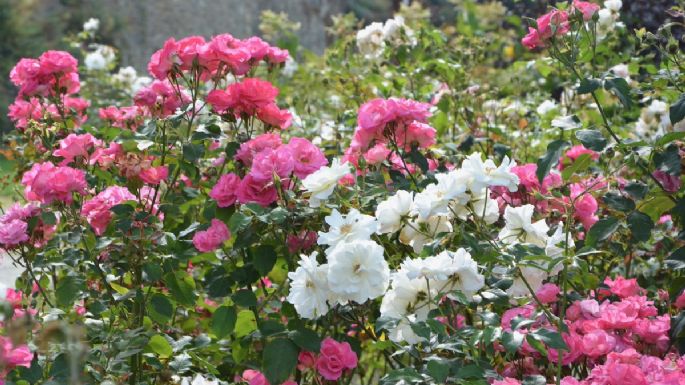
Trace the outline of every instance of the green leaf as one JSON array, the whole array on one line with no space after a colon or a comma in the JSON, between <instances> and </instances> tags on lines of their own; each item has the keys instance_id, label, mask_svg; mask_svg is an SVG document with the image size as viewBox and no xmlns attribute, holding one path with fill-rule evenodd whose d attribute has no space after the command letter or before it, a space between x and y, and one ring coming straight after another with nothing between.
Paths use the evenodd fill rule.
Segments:
<instances>
[{"instance_id":1,"label":"green leaf","mask_svg":"<svg viewBox=\"0 0 685 385\"><path fill-rule=\"evenodd\" d=\"M85 291L85 285L82 278L72 276L68 276L59 280L55 294L57 301L57 305L60 307L71 307L84 289Z\"/></svg>"},{"instance_id":2,"label":"green leaf","mask_svg":"<svg viewBox=\"0 0 685 385\"><path fill-rule=\"evenodd\" d=\"M681 170L681 160L680 156L679 149L676 145L671 145L664 151L659 151L654 154L654 162L658 170L668 173L669 175L680 176Z\"/></svg>"},{"instance_id":3,"label":"green leaf","mask_svg":"<svg viewBox=\"0 0 685 385\"><path fill-rule=\"evenodd\" d=\"M251 290L247 289L242 289L233 294L232 298L235 303L239 306L248 308L253 307L257 305L257 299L255 295Z\"/></svg>"},{"instance_id":4,"label":"green leaf","mask_svg":"<svg viewBox=\"0 0 685 385\"><path fill-rule=\"evenodd\" d=\"M505 332L502 337L502 343L505 348L509 353L515 353L522 344L525 335L516 331L512 332Z\"/></svg>"},{"instance_id":5,"label":"green leaf","mask_svg":"<svg viewBox=\"0 0 685 385\"><path fill-rule=\"evenodd\" d=\"M546 385L547 383L546 379L544 376L540 375L525 375L521 384L524 385Z\"/></svg>"},{"instance_id":6,"label":"green leaf","mask_svg":"<svg viewBox=\"0 0 685 385\"><path fill-rule=\"evenodd\" d=\"M657 222L662 215L670 210L675 207L675 203L667 195L661 194L653 194L653 197L649 198L642 203L639 207L640 211L650 216L653 222Z\"/></svg>"},{"instance_id":7,"label":"green leaf","mask_svg":"<svg viewBox=\"0 0 685 385\"><path fill-rule=\"evenodd\" d=\"M555 349L569 350L567 346L560 333L556 331L543 328L536 330L533 334L537 340L538 339L544 343L550 348Z\"/></svg>"},{"instance_id":8,"label":"green leaf","mask_svg":"<svg viewBox=\"0 0 685 385\"><path fill-rule=\"evenodd\" d=\"M291 373L296 367L298 360L298 349L290 340L283 338L278 338L271 341L265 346L262 357L263 357L262 365L264 369L264 373L270 384L279 384L287 380Z\"/></svg>"},{"instance_id":9,"label":"green leaf","mask_svg":"<svg viewBox=\"0 0 685 385\"><path fill-rule=\"evenodd\" d=\"M533 348L539 352L544 356L547 356L548 353L546 348L544 344L539 339L535 338L533 334L531 333L530 333L526 335L526 340Z\"/></svg>"},{"instance_id":10,"label":"green leaf","mask_svg":"<svg viewBox=\"0 0 685 385\"><path fill-rule=\"evenodd\" d=\"M613 217L608 217L600 220L593 225L588 232L585 241L586 244L590 246L595 246L597 242L602 241L608 238L618 229L619 223L618 219Z\"/></svg>"},{"instance_id":11,"label":"green leaf","mask_svg":"<svg viewBox=\"0 0 685 385\"><path fill-rule=\"evenodd\" d=\"M436 357L436 359L428 361L427 366L427 370L429 375L435 379L439 383L445 383L446 380L449 374L449 364L442 359Z\"/></svg>"},{"instance_id":12,"label":"green leaf","mask_svg":"<svg viewBox=\"0 0 685 385\"><path fill-rule=\"evenodd\" d=\"M237 314L235 308L231 306L221 306L217 308L212 316L211 323L211 329L218 339L222 339L231 333L234 329L236 325L237 319Z\"/></svg>"},{"instance_id":13,"label":"green leaf","mask_svg":"<svg viewBox=\"0 0 685 385\"><path fill-rule=\"evenodd\" d=\"M669 255L666 261L668 266L675 269L685 269L685 245L675 251Z\"/></svg>"},{"instance_id":14,"label":"green leaf","mask_svg":"<svg viewBox=\"0 0 685 385\"><path fill-rule=\"evenodd\" d=\"M629 212L635 209L636 205L632 200L623 196L617 192L611 191L606 194L603 198L604 203L609 207L614 210L625 212Z\"/></svg>"},{"instance_id":15,"label":"green leaf","mask_svg":"<svg viewBox=\"0 0 685 385\"><path fill-rule=\"evenodd\" d=\"M547 151L545 155L538 159L537 164L537 168L536 175L540 183L542 183L544 179L549 173L551 169L558 161L561 155L563 149L568 146L568 142L561 140L556 140L548 144Z\"/></svg>"},{"instance_id":16,"label":"green leaf","mask_svg":"<svg viewBox=\"0 0 685 385\"><path fill-rule=\"evenodd\" d=\"M172 272L165 275L163 280L172 295L172 298L176 300L179 303L189 307L194 306L197 295L195 292L195 283L192 277L184 271L178 271L174 273Z\"/></svg>"},{"instance_id":17,"label":"green leaf","mask_svg":"<svg viewBox=\"0 0 685 385\"><path fill-rule=\"evenodd\" d=\"M253 264L255 268L261 276L266 276L273 268L275 264L277 259L277 255L275 250L272 246L268 245L259 245L253 252L254 257L253 260Z\"/></svg>"},{"instance_id":18,"label":"green leaf","mask_svg":"<svg viewBox=\"0 0 685 385\"><path fill-rule=\"evenodd\" d=\"M654 223L648 215L638 211L635 211L630 214L627 219L628 225L634 239L640 242L644 242L650 239L652 229L654 228Z\"/></svg>"},{"instance_id":19,"label":"green leaf","mask_svg":"<svg viewBox=\"0 0 685 385\"><path fill-rule=\"evenodd\" d=\"M197 144L190 143L183 145L183 155L186 160L191 163L195 163L204 156L205 149L204 144Z\"/></svg>"},{"instance_id":20,"label":"green leaf","mask_svg":"<svg viewBox=\"0 0 685 385\"><path fill-rule=\"evenodd\" d=\"M672 132L666 134L658 139L655 143L658 146L664 146L673 141L678 140L685 138L685 132Z\"/></svg>"},{"instance_id":21,"label":"green leaf","mask_svg":"<svg viewBox=\"0 0 685 385\"><path fill-rule=\"evenodd\" d=\"M426 379L413 368L404 368L400 369L391 371L385 376L380 380L380 385L413 384L423 384L427 383Z\"/></svg>"},{"instance_id":22,"label":"green leaf","mask_svg":"<svg viewBox=\"0 0 685 385\"><path fill-rule=\"evenodd\" d=\"M626 108L630 108L632 105L632 99L630 93L630 87L627 82L624 78L614 78L605 80L604 88L617 96L621 102Z\"/></svg>"},{"instance_id":23,"label":"green leaf","mask_svg":"<svg viewBox=\"0 0 685 385\"><path fill-rule=\"evenodd\" d=\"M601 82L599 80L595 79L590 79L584 78L586 79L581 79L580 85L577 88L577 93L580 94L587 94L592 92L596 90L601 86Z\"/></svg>"},{"instance_id":24,"label":"green leaf","mask_svg":"<svg viewBox=\"0 0 685 385\"><path fill-rule=\"evenodd\" d=\"M649 188L647 185L640 182L630 182L624 187L624 191L634 199L639 200L643 199L649 190Z\"/></svg>"},{"instance_id":25,"label":"green leaf","mask_svg":"<svg viewBox=\"0 0 685 385\"><path fill-rule=\"evenodd\" d=\"M685 118L685 94L682 94L676 102L670 106L669 113L670 120L673 126L679 122Z\"/></svg>"},{"instance_id":26,"label":"green leaf","mask_svg":"<svg viewBox=\"0 0 685 385\"><path fill-rule=\"evenodd\" d=\"M590 154L581 154L570 166L564 167L562 174L562 180L568 180L572 176L581 172L587 169L593 162L592 158Z\"/></svg>"},{"instance_id":27,"label":"green leaf","mask_svg":"<svg viewBox=\"0 0 685 385\"><path fill-rule=\"evenodd\" d=\"M599 152L603 151L607 144L607 139L603 136L601 132L597 130L580 130L575 133L576 138L582 143L585 148Z\"/></svg>"},{"instance_id":28,"label":"green leaf","mask_svg":"<svg viewBox=\"0 0 685 385\"><path fill-rule=\"evenodd\" d=\"M289 337L296 345L305 350L311 352L318 353L320 349L321 341L321 337L315 332L309 329L303 327L293 331L289 332Z\"/></svg>"},{"instance_id":29,"label":"green leaf","mask_svg":"<svg viewBox=\"0 0 685 385\"><path fill-rule=\"evenodd\" d=\"M243 310L238 313L236 324L234 330L237 338L240 338L249 334L256 330L257 330L257 323L254 314L251 310Z\"/></svg>"},{"instance_id":30,"label":"green leaf","mask_svg":"<svg viewBox=\"0 0 685 385\"><path fill-rule=\"evenodd\" d=\"M424 155L415 147L416 148L412 148L412 150L409 154L410 158L414 164L418 165L421 170L424 174L427 173L429 166L428 162Z\"/></svg>"},{"instance_id":31,"label":"green leaf","mask_svg":"<svg viewBox=\"0 0 685 385\"><path fill-rule=\"evenodd\" d=\"M151 351L155 353L161 358L169 358L173 353L172 347L165 337L161 335L155 335L148 341L148 347Z\"/></svg>"},{"instance_id":32,"label":"green leaf","mask_svg":"<svg viewBox=\"0 0 685 385\"><path fill-rule=\"evenodd\" d=\"M161 294L154 294L150 299L150 307L148 312L151 319L160 324L166 324L171 320L174 310L173 304L165 295Z\"/></svg>"}]
</instances>

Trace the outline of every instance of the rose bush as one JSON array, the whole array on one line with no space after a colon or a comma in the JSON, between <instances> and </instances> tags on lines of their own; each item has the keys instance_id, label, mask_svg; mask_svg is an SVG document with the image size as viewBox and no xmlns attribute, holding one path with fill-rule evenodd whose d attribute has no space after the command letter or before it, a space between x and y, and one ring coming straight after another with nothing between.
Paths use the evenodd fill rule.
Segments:
<instances>
[{"instance_id":1,"label":"rose bush","mask_svg":"<svg viewBox=\"0 0 685 385\"><path fill-rule=\"evenodd\" d=\"M574 0L532 20L525 34L519 18L495 4L458 3L459 23L435 28L414 5L390 20L360 28L351 16L336 17L330 31L337 39L321 58L298 49L289 20L271 13L263 24L276 46L256 37L240 40L228 34L168 40L149 60L149 78L116 65L116 50L95 43L93 21L72 42L81 47L84 66L69 52L55 51L19 61L9 76L20 92L8 115L15 122L16 186L22 195L0 217L0 245L4 257L24 270L11 288L2 288L0 381L9 384L443 384L675 385L685 383L685 241L685 197L681 178L685 109L683 58L667 24L656 35L621 28L621 0L608 0L601 4Z\"/></svg>"}]
</instances>

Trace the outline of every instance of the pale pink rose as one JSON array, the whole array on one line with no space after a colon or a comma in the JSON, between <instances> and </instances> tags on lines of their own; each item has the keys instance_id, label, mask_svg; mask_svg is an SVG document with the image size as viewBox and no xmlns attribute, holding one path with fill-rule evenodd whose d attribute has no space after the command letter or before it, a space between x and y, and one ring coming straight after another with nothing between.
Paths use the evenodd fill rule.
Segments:
<instances>
[{"instance_id":1,"label":"pale pink rose","mask_svg":"<svg viewBox=\"0 0 685 385\"><path fill-rule=\"evenodd\" d=\"M277 192L272 181L268 180L262 180L255 178L250 174L248 174L243 179L238 190L238 201L243 204L252 203L256 203L263 206L267 206L276 201L278 198Z\"/></svg>"},{"instance_id":2,"label":"pale pink rose","mask_svg":"<svg viewBox=\"0 0 685 385\"><path fill-rule=\"evenodd\" d=\"M223 221L212 219L210 227L204 231L197 231L193 238L193 243L197 250L204 252L211 252L217 249L226 241L231 237L230 231Z\"/></svg>"},{"instance_id":3,"label":"pale pink rose","mask_svg":"<svg viewBox=\"0 0 685 385\"><path fill-rule=\"evenodd\" d=\"M237 199L237 194L241 181L237 175L233 173L229 173L221 176L209 194L210 197L216 201L218 207L228 207L233 205Z\"/></svg>"},{"instance_id":4,"label":"pale pink rose","mask_svg":"<svg viewBox=\"0 0 685 385\"><path fill-rule=\"evenodd\" d=\"M110 186L88 201L84 202L81 212L93 229L98 236L104 234L112 218L111 208L126 201L136 200L136 198L126 187L114 186Z\"/></svg>"},{"instance_id":5,"label":"pale pink rose","mask_svg":"<svg viewBox=\"0 0 685 385\"><path fill-rule=\"evenodd\" d=\"M344 371L354 369L357 365L358 358L355 352L353 352L348 342L338 342L327 336L322 342L319 356L316 363L317 371L327 380L334 381L340 378Z\"/></svg>"},{"instance_id":6,"label":"pale pink rose","mask_svg":"<svg viewBox=\"0 0 685 385\"><path fill-rule=\"evenodd\" d=\"M168 177L168 168L165 164L165 166L160 166L152 167L142 170L139 174L140 179L144 182L153 185L158 185L162 181L166 180Z\"/></svg>"},{"instance_id":7,"label":"pale pink rose","mask_svg":"<svg viewBox=\"0 0 685 385\"><path fill-rule=\"evenodd\" d=\"M303 179L312 173L318 170L323 166L327 165L328 161L322 151L316 146L305 138L293 137L286 146L289 150L295 163L294 164L294 173L298 178Z\"/></svg>"}]
</instances>

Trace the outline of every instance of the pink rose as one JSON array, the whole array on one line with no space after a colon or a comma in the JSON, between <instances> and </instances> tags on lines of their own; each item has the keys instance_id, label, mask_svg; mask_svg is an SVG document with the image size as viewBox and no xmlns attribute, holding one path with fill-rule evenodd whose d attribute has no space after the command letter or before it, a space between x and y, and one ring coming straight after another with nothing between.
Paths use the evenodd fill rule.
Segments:
<instances>
[{"instance_id":1,"label":"pink rose","mask_svg":"<svg viewBox=\"0 0 685 385\"><path fill-rule=\"evenodd\" d=\"M157 166L156 167L152 167L142 170L139 174L140 179L144 182L153 185L158 185L162 181L166 180L168 176L168 166Z\"/></svg>"},{"instance_id":2,"label":"pink rose","mask_svg":"<svg viewBox=\"0 0 685 385\"><path fill-rule=\"evenodd\" d=\"M250 167L253 159L256 154L266 149L275 149L281 146L282 142L280 136L274 133L264 133L246 142L241 144L239 150L236 152L235 159L240 161L247 166Z\"/></svg>"},{"instance_id":3,"label":"pink rose","mask_svg":"<svg viewBox=\"0 0 685 385\"><path fill-rule=\"evenodd\" d=\"M295 163L294 164L294 173L298 178L303 179L312 173L318 170L323 166L327 165L328 161L322 151L315 145L305 138L293 137L286 146L289 150Z\"/></svg>"},{"instance_id":4,"label":"pink rose","mask_svg":"<svg viewBox=\"0 0 685 385\"><path fill-rule=\"evenodd\" d=\"M536 295L541 302L547 304L556 302L558 298L560 292L560 288L556 285L551 283L545 283L536 293Z\"/></svg>"},{"instance_id":5,"label":"pink rose","mask_svg":"<svg viewBox=\"0 0 685 385\"><path fill-rule=\"evenodd\" d=\"M327 380L334 381L340 378L345 370L354 369L357 365L358 359L356 353L352 351L349 343L345 342L341 343L336 341L329 337L322 341L319 358L318 356L316 367L319 373Z\"/></svg>"},{"instance_id":6,"label":"pink rose","mask_svg":"<svg viewBox=\"0 0 685 385\"><path fill-rule=\"evenodd\" d=\"M592 19L595 13L599 11L600 7L599 5L586 1L574 0L573 5L573 9L582 13L584 21L588 21Z\"/></svg>"},{"instance_id":7,"label":"pink rose","mask_svg":"<svg viewBox=\"0 0 685 385\"><path fill-rule=\"evenodd\" d=\"M267 50L266 57L269 62L274 63L284 63L288 59L289 55L288 50L282 49L275 47L269 47Z\"/></svg>"},{"instance_id":8,"label":"pink rose","mask_svg":"<svg viewBox=\"0 0 685 385\"><path fill-rule=\"evenodd\" d=\"M204 252L211 252L217 249L226 241L232 237L228 228L222 221L212 218L210 227L204 231L197 231L193 238L193 243L197 250Z\"/></svg>"},{"instance_id":9,"label":"pink rose","mask_svg":"<svg viewBox=\"0 0 685 385\"><path fill-rule=\"evenodd\" d=\"M276 201L278 198L277 192L272 181L270 180L261 180L256 178L252 175L248 174L242 180L238 190L237 196L240 203L256 203L263 206L267 206Z\"/></svg>"},{"instance_id":10,"label":"pink rose","mask_svg":"<svg viewBox=\"0 0 685 385\"><path fill-rule=\"evenodd\" d=\"M582 344L583 354L584 354L592 358L597 358L606 355L613 350L616 345L616 338L612 335L603 330L599 329L598 330L594 330L584 335L582 339Z\"/></svg>"},{"instance_id":11,"label":"pink rose","mask_svg":"<svg viewBox=\"0 0 685 385\"><path fill-rule=\"evenodd\" d=\"M233 205L237 199L237 194L241 181L237 175L233 173L229 173L221 176L209 194L210 197L216 201L218 207L228 207Z\"/></svg>"},{"instance_id":12,"label":"pink rose","mask_svg":"<svg viewBox=\"0 0 685 385\"><path fill-rule=\"evenodd\" d=\"M676 192L682 187L682 182L679 175L672 175L660 170L655 170L652 174L661 184L667 192Z\"/></svg>"},{"instance_id":13,"label":"pink rose","mask_svg":"<svg viewBox=\"0 0 685 385\"><path fill-rule=\"evenodd\" d=\"M267 125L281 129L285 129L291 126L292 121L292 117L291 113L287 110L282 110L274 103L265 105L257 110L257 117L263 122Z\"/></svg>"},{"instance_id":14,"label":"pink rose","mask_svg":"<svg viewBox=\"0 0 685 385\"><path fill-rule=\"evenodd\" d=\"M248 369L243 372L242 376L242 380L246 382L250 385L270 385L264 374L256 370Z\"/></svg>"},{"instance_id":15,"label":"pink rose","mask_svg":"<svg viewBox=\"0 0 685 385\"><path fill-rule=\"evenodd\" d=\"M598 160L600 154L592 150L586 148L582 145L577 145L570 148L559 160L559 169L563 171L564 163L571 164L582 155L589 154L591 159L594 161ZM565 163L565 158L569 158L570 162L566 161Z\"/></svg>"},{"instance_id":16,"label":"pink rose","mask_svg":"<svg viewBox=\"0 0 685 385\"><path fill-rule=\"evenodd\" d=\"M685 309L685 291L683 291L676 299L675 303L674 303L677 308L680 309Z\"/></svg>"},{"instance_id":17,"label":"pink rose","mask_svg":"<svg viewBox=\"0 0 685 385\"><path fill-rule=\"evenodd\" d=\"M137 199L127 188L118 186L110 186L88 201L84 202L81 212L93 229L98 236L103 235L112 218L111 208L123 202Z\"/></svg>"},{"instance_id":18,"label":"pink rose","mask_svg":"<svg viewBox=\"0 0 685 385\"><path fill-rule=\"evenodd\" d=\"M521 385L520 381L514 378L506 377L501 380L497 380L493 381L492 385Z\"/></svg>"},{"instance_id":19,"label":"pink rose","mask_svg":"<svg viewBox=\"0 0 685 385\"><path fill-rule=\"evenodd\" d=\"M25 195L28 200L39 201L45 204L49 204L56 200L66 203L71 203L73 199L72 193L85 193L87 186L84 171L68 167L56 167L50 162L33 164L33 167L22 176L22 183L25 187Z\"/></svg>"},{"instance_id":20,"label":"pink rose","mask_svg":"<svg viewBox=\"0 0 685 385\"><path fill-rule=\"evenodd\" d=\"M7 369L11 369L18 366L30 367L33 359L33 355L27 345L14 346L9 338L0 335L0 366L3 366Z\"/></svg>"},{"instance_id":21,"label":"pink rose","mask_svg":"<svg viewBox=\"0 0 685 385\"><path fill-rule=\"evenodd\" d=\"M293 171L295 164L292 154L287 146L281 146L275 150L271 149L266 149L256 154L253 160L250 175L259 180L272 180L276 175L281 179L288 178Z\"/></svg>"},{"instance_id":22,"label":"pink rose","mask_svg":"<svg viewBox=\"0 0 685 385\"><path fill-rule=\"evenodd\" d=\"M314 353L307 351L301 351L298 356L298 363L297 368L301 371L314 368L316 364L316 356Z\"/></svg>"},{"instance_id":23,"label":"pink rose","mask_svg":"<svg viewBox=\"0 0 685 385\"><path fill-rule=\"evenodd\" d=\"M8 222L0 222L0 244L5 248L9 248L29 240L29 235L27 234L28 228L28 224L20 219L15 219Z\"/></svg>"},{"instance_id":24,"label":"pink rose","mask_svg":"<svg viewBox=\"0 0 685 385\"><path fill-rule=\"evenodd\" d=\"M174 38L169 38L164 44L162 48L153 54L147 66L148 72L155 78L159 80L165 80L170 72L172 71L173 66L181 64L177 54L178 48L178 44Z\"/></svg>"},{"instance_id":25,"label":"pink rose","mask_svg":"<svg viewBox=\"0 0 685 385\"><path fill-rule=\"evenodd\" d=\"M615 281L608 277L605 278L604 282L609 288L612 294L616 295L622 298L626 298L638 295L642 290L638 284L636 279L626 279L621 276L617 276Z\"/></svg>"},{"instance_id":26,"label":"pink rose","mask_svg":"<svg viewBox=\"0 0 685 385\"><path fill-rule=\"evenodd\" d=\"M81 158L87 161L94 148L102 146L102 142L94 137L90 134L77 135L75 134L70 134L65 138L59 141L59 148L53 152L53 156L65 158L60 164L60 165L64 166L75 161L76 158Z\"/></svg>"},{"instance_id":27,"label":"pink rose","mask_svg":"<svg viewBox=\"0 0 685 385\"><path fill-rule=\"evenodd\" d=\"M364 158L367 163L371 165L375 165L381 163L387 159L391 152L384 143L378 143L372 147L364 154Z\"/></svg>"},{"instance_id":28,"label":"pink rose","mask_svg":"<svg viewBox=\"0 0 685 385\"><path fill-rule=\"evenodd\" d=\"M78 62L72 55L67 52L50 50L45 52L39 57L40 65L40 72L43 74L64 74L78 71Z\"/></svg>"},{"instance_id":29,"label":"pink rose","mask_svg":"<svg viewBox=\"0 0 685 385\"><path fill-rule=\"evenodd\" d=\"M528 48L532 49L545 46L547 40L549 40L553 35L557 36L565 34L570 30L570 26L568 22L568 14L564 11L556 9L538 18L536 22L538 28L529 27L529 32L522 40L522 44Z\"/></svg>"}]
</instances>

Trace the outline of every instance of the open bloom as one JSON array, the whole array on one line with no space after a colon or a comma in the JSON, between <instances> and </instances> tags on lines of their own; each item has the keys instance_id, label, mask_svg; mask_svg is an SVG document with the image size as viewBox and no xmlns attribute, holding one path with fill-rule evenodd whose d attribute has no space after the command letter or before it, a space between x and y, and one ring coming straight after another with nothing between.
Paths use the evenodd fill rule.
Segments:
<instances>
[{"instance_id":1,"label":"open bloom","mask_svg":"<svg viewBox=\"0 0 685 385\"><path fill-rule=\"evenodd\" d=\"M387 233L392 233L400 230L402 225L402 219L408 216L411 210L413 199L413 193L401 190L394 195L382 202L378 204L375 215L378 221L378 233L382 234Z\"/></svg>"},{"instance_id":2,"label":"open bloom","mask_svg":"<svg viewBox=\"0 0 685 385\"><path fill-rule=\"evenodd\" d=\"M328 280L330 289L337 294L342 302L349 300L360 304L384 294L389 282L389 267L384 258L384 248L374 242L367 240L357 240L339 244L328 256L329 267L328 272Z\"/></svg>"},{"instance_id":3,"label":"open bloom","mask_svg":"<svg viewBox=\"0 0 685 385\"><path fill-rule=\"evenodd\" d=\"M196 232L193 238L193 244L200 252L211 252L217 249L232 236L228 228L222 221L216 219L212 219L210 227L206 230Z\"/></svg>"},{"instance_id":4,"label":"open bloom","mask_svg":"<svg viewBox=\"0 0 685 385\"><path fill-rule=\"evenodd\" d=\"M293 272L287 273L290 280L290 290L287 300L294 305L297 312L301 317L309 319L315 319L327 313L329 309L329 302L330 293L327 276L328 270L328 264L319 265L316 259L317 253L315 252L309 256L302 254L299 263L299 267Z\"/></svg>"},{"instance_id":5,"label":"open bloom","mask_svg":"<svg viewBox=\"0 0 685 385\"><path fill-rule=\"evenodd\" d=\"M547 232L549 229L544 219L538 221L533 223L532 218L534 211L534 205L523 205L525 206L515 207L507 206L504 213L505 227L500 231L499 236L500 241L508 244L512 244L520 242L533 244L540 247L546 247L547 239Z\"/></svg>"},{"instance_id":6,"label":"open bloom","mask_svg":"<svg viewBox=\"0 0 685 385\"><path fill-rule=\"evenodd\" d=\"M325 218L325 222L330 226L328 232L319 232L318 244L330 246L329 250L331 250L339 244L345 242L356 240L369 240L371 235L377 231L377 223L375 218L371 216L362 214L356 209L352 209L344 216L335 208L332 213Z\"/></svg>"},{"instance_id":7,"label":"open bloom","mask_svg":"<svg viewBox=\"0 0 685 385\"><path fill-rule=\"evenodd\" d=\"M357 365L358 359L356 354L347 342L338 342L329 337L322 341L320 350L320 354L317 360L316 365L317 370L326 380L335 381L339 379L345 370L354 369Z\"/></svg>"},{"instance_id":8,"label":"open bloom","mask_svg":"<svg viewBox=\"0 0 685 385\"><path fill-rule=\"evenodd\" d=\"M126 187L114 186L110 186L88 201L84 202L81 213L92 227L94 231L97 235L102 235L105 231L110 222L112 217L111 208L125 201L136 200L136 198Z\"/></svg>"},{"instance_id":9,"label":"open bloom","mask_svg":"<svg viewBox=\"0 0 685 385\"><path fill-rule=\"evenodd\" d=\"M233 173L229 173L221 176L208 195L216 201L218 207L228 207L234 204L237 199L237 194L241 181L237 175Z\"/></svg>"},{"instance_id":10,"label":"open bloom","mask_svg":"<svg viewBox=\"0 0 685 385\"><path fill-rule=\"evenodd\" d=\"M338 182L345 176L350 174L350 168L348 163L340 163L339 159L334 159L331 166L324 166L306 177L302 182L303 189L311 195L309 201L311 207L317 207L331 195Z\"/></svg>"},{"instance_id":11,"label":"open bloom","mask_svg":"<svg viewBox=\"0 0 685 385\"><path fill-rule=\"evenodd\" d=\"M28 200L39 201L45 204L49 204L55 201L60 201L66 203L71 203L73 199L72 193L84 193L87 187L84 171L69 167L55 166L50 162L37 163L28 171L22 176L22 183L25 187L25 195Z\"/></svg>"}]
</instances>

